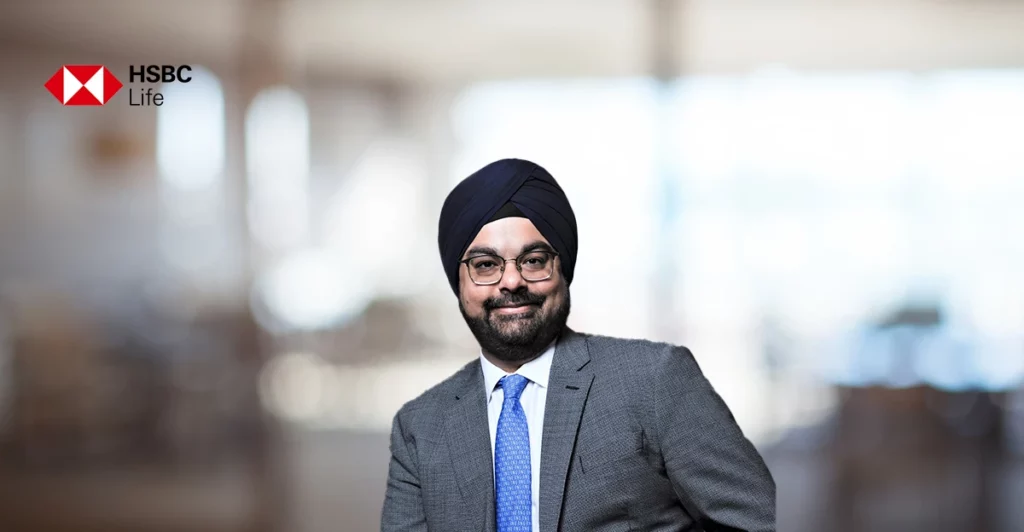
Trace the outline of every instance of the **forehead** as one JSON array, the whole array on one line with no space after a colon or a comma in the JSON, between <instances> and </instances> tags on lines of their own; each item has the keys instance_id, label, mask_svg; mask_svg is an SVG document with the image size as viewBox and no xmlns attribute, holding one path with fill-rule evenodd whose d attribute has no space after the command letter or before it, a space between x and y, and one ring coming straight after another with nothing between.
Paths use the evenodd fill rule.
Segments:
<instances>
[{"instance_id":1,"label":"forehead","mask_svg":"<svg viewBox=\"0 0 1024 532\"><path fill-rule=\"evenodd\" d=\"M470 244L469 249L476 247L482 247L491 248L503 254L516 254L520 252L521 248L525 245L539 241L550 244L529 219L520 217L508 217L491 222L485 225Z\"/></svg>"}]
</instances>

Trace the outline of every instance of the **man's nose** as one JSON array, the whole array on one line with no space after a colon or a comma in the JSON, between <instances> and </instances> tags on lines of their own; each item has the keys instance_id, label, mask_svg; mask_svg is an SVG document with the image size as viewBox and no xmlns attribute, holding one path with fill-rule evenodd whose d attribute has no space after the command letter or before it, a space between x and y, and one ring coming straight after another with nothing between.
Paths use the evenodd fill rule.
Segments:
<instances>
[{"instance_id":1,"label":"man's nose","mask_svg":"<svg viewBox=\"0 0 1024 532\"><path fill-rule=\"evenodd\" d=\"M516 265L515 261L506 261L505 270L498 288L514 291L525 285L526 281L522 277Z\"/></svg>"}]
</instances>

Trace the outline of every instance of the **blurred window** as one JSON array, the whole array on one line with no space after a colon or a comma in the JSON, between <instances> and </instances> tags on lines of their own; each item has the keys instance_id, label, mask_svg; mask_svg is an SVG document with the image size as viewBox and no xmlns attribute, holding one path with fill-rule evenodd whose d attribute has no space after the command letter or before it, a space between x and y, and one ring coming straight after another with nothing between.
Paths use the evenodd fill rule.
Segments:
<instances>
[{"instance_id":1,"label":"blurred window","mask_svg":"<svg viewBox=\"0 0 1024 532\"><path fill-rule=\"evenodd\" d=\"M681 171L678 227L679 300L684 302L685 316L714 325L753 323L763 314L779 315L807 341L823 340L866 327L890 310L921 301L941 305L951 330L926 334L915 348L920 360L902 366L890 357L906 356L906 351L869 343L840 350L852 359L836 366L847 369L831 376L839 381L910 385L924 381L947 388L1005 388L1024 379L1021 348L1008 348L1024 331L1024 279L1011 272L1024 270L1024 242L1009 227L1024 227L1024 215L1015 204L1024 190L1024 160L1020 156L1019 139L1024 138L1024 71L953 71L920 75L897 72L807 75L773 68L747 77L692 77L679 83L676 113L676 152ZM954 351L968 358L946 368ZM732 304L709 304L724 293Z\"/></svg>"},{"instance_id":2,"label":"blurred window","mask_svg":"<svg viewBox=\"0 0 1024 532\"><path fill-rule=\"evenodd\" d=\"M422 146L411 140L400 137L384 136L375 140L360 156L329 199L323 220L322 233L326 245L345 257L352 270L348 273L378 296L403 297L422 292L431 284L431 277L423 273L422 258L436 253L436 247L429 244L436 239L434 214L427 209L429 176ZM365 231L367 220L373 220L373 231ZM381 209L386 206L387 216L381 216Z\"/></svg>"},{"instance_id":3,"label":"blurred window","mask_svg":"<svg viewBox=\"0 0 1024 532\"><path fill-rule=\"evenodd\" d=\"M193 69L192 82L166 84L160 90L164 97L164 102L157 110L157 158L160 174L164 181L174 187L187 190L205 189L218 184L223 175L225 156L225 125L224 94L220 83L215 75L205 68L197 67Z\"/></svg>"},{"instance_id":4,"label":"blurred window","mask_svg":"<svg viewBox=\"0 0 1024 532\"><path fill-rule=\"evenodd\" d=\"M309 230L309 183L310 161L309 112L305 98L293 89L285 87L272 87L264 90L255 97L247 112L245 129L246 133L245 143L249 190L248 217L251 232L256 242L269 252L287 251L305 243Z\"/></svg>"},{"instance_id":5,"label":"blurred window","mask_svg":"<svg viewBox=\"0 0 1024 532\"><path fill-rule=\"evenodd\" d=\"M164 97L163 104L157 108L157 160L159 177L159 241L162 263L175 273L189 278L189 283L202 291L229 291L233 285L228 279L237 279L237 255L232 244L237 238L233 232L227 192L225 188L225 151L226 141L225 98L221 83L215 74L206 68L194 66L190 83L167 83L159 89Z\"/></svg>"}]
</instances>

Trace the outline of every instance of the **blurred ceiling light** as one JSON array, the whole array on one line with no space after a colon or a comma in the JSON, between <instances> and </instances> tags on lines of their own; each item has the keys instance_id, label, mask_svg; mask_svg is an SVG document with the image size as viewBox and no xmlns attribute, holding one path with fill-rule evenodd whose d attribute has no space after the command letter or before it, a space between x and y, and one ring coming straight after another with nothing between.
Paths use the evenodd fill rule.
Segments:
<instances>
[{"instance_id":1,"label":"blurred ceiling light","mask_svg":"<svg viewBox=\"0 0 1024 532\"><path fill-rule=\"evenodd\" d=\"M186 190L202 189L212 186L223 171L225 159L225 128L224 97L221 85L213 73L200 67L194 67L192 82L185 84L168 84L163 86L164 104L157 109L157 161L161 176L167 184Z\"/></svg>"},{"instance_id":2,"label":"blurred ceiling light","mask_svg":"<svg viewBox=\"0 0 1024 532\"><path fill-rule=\"evenodd\" d=\"M248 214L251 232L257 242L272 250L279 250L301 243L309 230L309 207L308 188L310 161L309 118L308 108L302 95L287 87L277 87L264 90L251 103L246 119L246 160L248 171L249 197Z\"/></svg>"},{"instance_id":3,"label":"blurred ceiling light","mask_svg":"<svg viewBox=\"0 0 1024 532\"><path fill-rule=\"evenodd\" d=\"M432 250L421 244L431 241L430 226L423 217L428 177L424 160L414 144L407 140L392 138L375 142L360 158L349 176L331 199L323 222L326 242L349 258L349 263L358 264L365 281L370 282L379 293L394 296L408 295L423 289L430 276L423 273L434 271L423 261ZM367 223L372 220L372 230L367 230ZM380 216L383 209L388 214Z\"/></svg>"},{"instance_id":4,"label":"blurred ceiling light","mask_svg":"<svg viewBox=\"0 0 1024 532\"><path fill-rule=\"evenodd\" d=\"M281 260L258 279L254 289L254 310L259 314L260 309L268 313L260 323L271 330L308 330L325 328L345 323L362 311L371 299L372 291L352 261L326 250L308 249L290 255Z\"/></svg>"}]
</instances>

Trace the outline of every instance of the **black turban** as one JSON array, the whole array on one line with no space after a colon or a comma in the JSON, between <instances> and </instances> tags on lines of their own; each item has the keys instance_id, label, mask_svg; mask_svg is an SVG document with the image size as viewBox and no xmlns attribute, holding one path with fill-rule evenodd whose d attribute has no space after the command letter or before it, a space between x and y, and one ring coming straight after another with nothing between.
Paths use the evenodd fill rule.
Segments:
<instances>
[{"instance_id":1,"label":"black turban","mask_svg":"<svg viewBox=\"0 0 1024 532\"><path fill-rule=\"evenodd\" d=\"M489 164L460 182L446 198L441 211L438 232L438 244L443 266L452 289L457 296L459 292L459 263L465 251L484 225L499 218L520 213L531 221L538 230L559 254L562 272L567 284L571 283L577 254L577 230L575 217L566 195L553 177L542 167L529 161L517 159L504 159Z\"/></svg>"}]
</instances>

